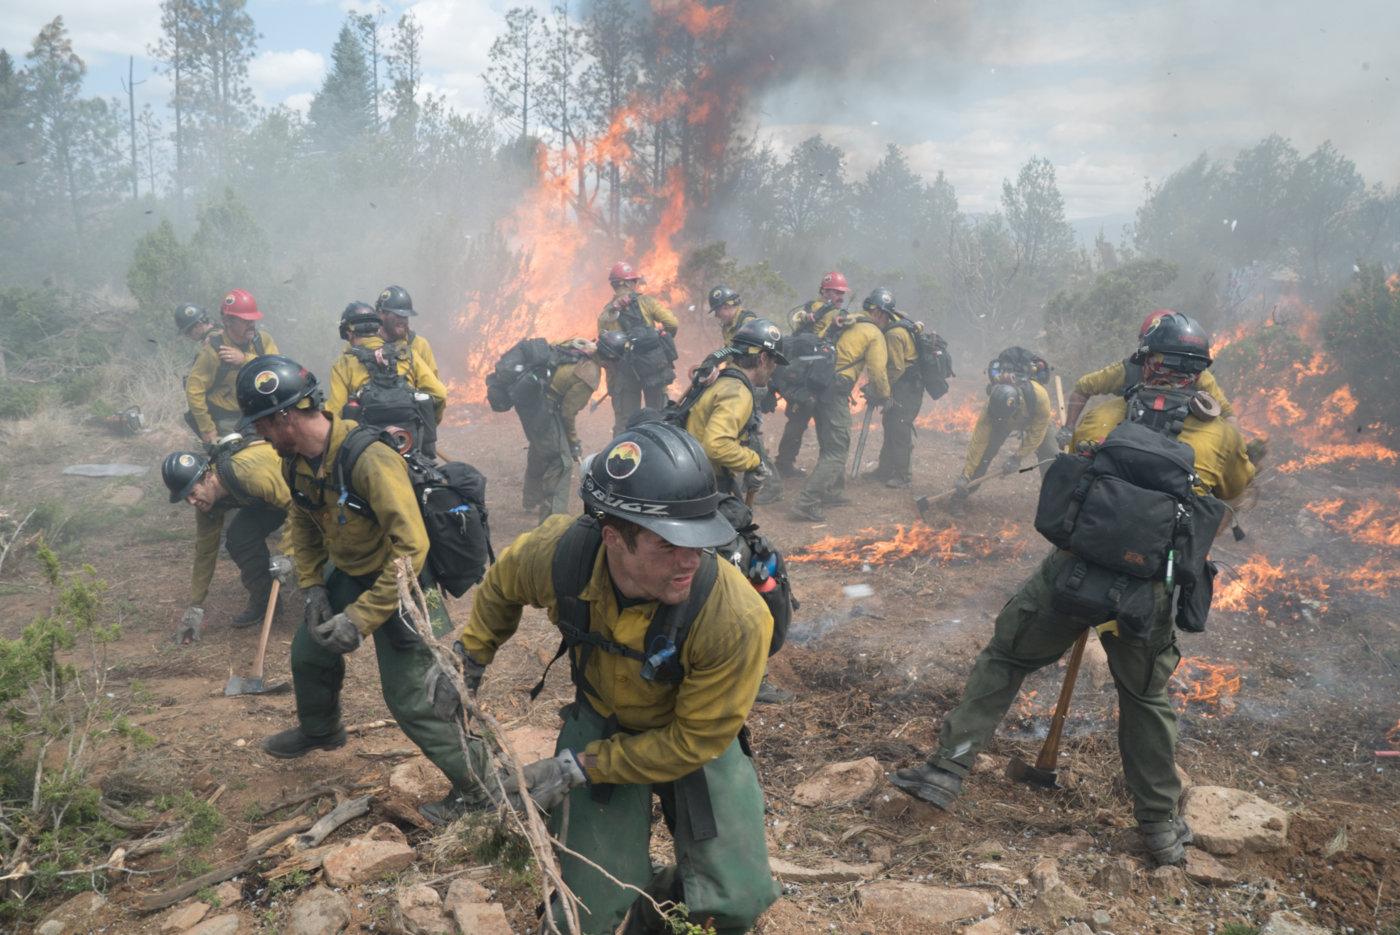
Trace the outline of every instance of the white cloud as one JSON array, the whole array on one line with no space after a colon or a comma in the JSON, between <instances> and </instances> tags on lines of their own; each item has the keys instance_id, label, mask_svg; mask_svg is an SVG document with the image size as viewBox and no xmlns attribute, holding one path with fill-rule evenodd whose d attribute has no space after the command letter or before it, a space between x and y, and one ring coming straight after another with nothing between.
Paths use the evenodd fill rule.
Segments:
<instances>
[{"instance_id":1,"label":"white cloud","mask_svg":"<svg viewBox=\"0 0 1400 935\"><path fill-rule=\"evenodd\" d=\"M63 3L61 12L78 55L90 64L109 58L129 55L144 56L148 44L156 40L159 32L159 6L155 0L74 0ZM19 0L0 0L0 46L9 50L16 59L23 59L40 29L60 12L47 4L24 3Z\"/></svg>"},{"instance_id":2,"label":"white cloud","mask_svg":"<svg viewBox=\"0 0 1400 935\"><path fill-rule=\"evenodd\" d=\"M449 106L461 112L483 113L486 106L481 76L489 64L488 53L492 43L505 29L504 8L517 5L532 7L544 15L551 4L542 0L506 3L502 1L464 3L459 0L420 0L407 8L423 29L424 88L445 95Z\"/></svg>"},{"instance_id":3,"label":"white cloud","mask_svg":"<svg viewBox=\"0 0 1400 935\"><path fill-rule=\"evenodd\" d=\"M327 68L323 54L302 48L290 51L265 51L256 56L249 64L249 81L255 92L264 96L271 92L317 84Z\"/></svg>"},{"instance_id":4,"label":"white cloud","mask_svg":"<svg viewBox=\"0 0 1400 935\"><path fill-rule=\"evenodd\" d=\"M311 92L303 92L290 95L282 101L282 104L289 109L300 113L304 115L308 112L312 100L315 95Z\"/></svg>"}]
</instances>

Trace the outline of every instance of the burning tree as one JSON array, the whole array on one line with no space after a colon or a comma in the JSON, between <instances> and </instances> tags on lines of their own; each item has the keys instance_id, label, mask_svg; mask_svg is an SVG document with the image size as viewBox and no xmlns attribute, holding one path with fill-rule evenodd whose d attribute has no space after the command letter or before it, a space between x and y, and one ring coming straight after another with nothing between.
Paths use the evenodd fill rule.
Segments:
<instances>
[{"instance_id":1,"label":"burning tree","mask_svg":"<svg viewBox=\"0 0 1400 935\"><path fill-rule=\"evenodd\" d=\"M1325 320L1326 347L1357 396L1361 423L1379 422L1391 428L1400 427L1400 405L1396 400L1396 360L1400 358L1400 272L1387 277L1380 266L1366 265L1359 268L1353 284L1337 300Z\"/></svg>"}]
</instances>

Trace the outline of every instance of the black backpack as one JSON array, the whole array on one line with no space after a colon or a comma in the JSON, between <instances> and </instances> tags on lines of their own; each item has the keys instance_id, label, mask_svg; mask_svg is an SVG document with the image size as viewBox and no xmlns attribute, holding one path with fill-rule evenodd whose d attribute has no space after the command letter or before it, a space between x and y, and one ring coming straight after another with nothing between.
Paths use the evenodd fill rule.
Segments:
<instances>
[{"instance_id":1,"label":"black backpack","mask_svg":"<svg viewBox=\"0 0 1400 935\"><path fill-rule=\"evenodd\" d=\"M579 598L591 578L602 541L601 527L595 518L583 515L568 528L557 544L552 561L551 574L557 609L557 625L561 632L561 642L557 652L529 694L532 701L542 691L550 666L575 646L583 647L578 658L570 655L571 677L580 696L586 691L597 696L597 691L586 681L587 656L595 649L637 660L642 663L642 678L651 681L674 684L683 680L682 648L696 617L708 599L718 575L716 555L704 552L686 601L678 605L660 605L653 616L644 639L645 651L640 652L591 632L589 603Z\"/></svg>"},{"instance_id":2,"label":"black backpack","mask_svg":"<svg viewBox=\"0 0 1400 935\"><path fill-rule=\"evenodd\" d=\"M635 379L645 387L668 386L675 380L674 362L679 358L673 336L649 323L641 310L639 298L635 294L628 303L620 310L618 315L619 327L628 338L629 349L622 363L628 368Z\"/></svg>"},{"instance_id":3,"label":"black backpack","mask_svg":"<svg viewBox=\"0 0 1400 935\"><path fill-rule=\"evenodd\" d=\"M793 613L800 608L800 603L793 595L784 555L765 537L760 535L751 510L739 497L729 495L720 502L718 509L737 531L736 537L727 545L716 550L718 556L738 568L757 590L767 606L774 622L773 632L768 655L773 656L784 644Z\"/></svg>"},{"instance_id":4,"label":"black backpack","mask_svg":"<svg viewBox=\"0 0 1400 935\"><path fill-rule=\"evenodd\" d=\"M486 506L486 478L474 467L463 462L436 464L416 451L403 455L430 543L426 566L434 581L455 597L460 597L483 578L486 568L495 558L490 540L488 512ZM343 441L335 463L336 482L348 508L374 520L374 514L367 501L355 492L352 484L353 470L359 458L370 445L379 442L394 448L392 437L372 427L361 426L352 430Z\"/></svg>"},{"instance_id":5,"label":"black backpack","mask_svg":"<svg viewBox=\"0 0 1400 935\"><path fill-rule=\"evenodd\" d=\"M952 360L946 340L936 333L925 328L922 323L901 320L893 323L892 327L902 328L909 333L915 344L917 355L917 372L924 388L934 401L947 394L949 388L948 379L954 376Z\"/></svg>"},{"instance_id":6,"label":"black backpack","mask_svg":"<svg viewBox=\"0 0 1400 935\"><path fill-rule=\"evenodd\" d=\"M834 337L818 335L810 331L801 331L785 339L785 354L789 362L787 367L779 368L773 379L773 387L790 403L809 404L831 387L835 380L835 346Z\"/></svg>"},{"instance_id":7,"label":"black backpack","mask_svg":"<svg viewBox=\"0 0 1400 935\"><path fill-rule=\"evenodd\" d=\"M435 452L436 430L436 416L432 399L425 393L420 393L407 377L398 372L399 360L407 360L412 373L412 351L405 346L402 355L396 345L385 344L378 351L360 347L348 347L346 352L361 362L369 375L369 380L351 395L340 416L380 430L394 425L411 432L413 449L431 455Z\"/></svg>"},{"instance_id":8,"label":"black backpack","mask_svg":"<svg viewBox=\"0 0 1400 935\"><path fill-rule=\"evenodd\" d=\"M1053 600L1057 610L1103 622L1115 619L1129 636L1142 637L1150 627L1153 613L1153 582L1166 581L1169 592L1178 588L1176 625L1195 633L1204 628L1215 573L1206 555L1228 507L1215 497L1195 493L1194 451L1177 439L1136 422L1123 421L1091 453L1060 453L1043 479L1034 525L1050 542L1073 556L1056 577Z\"/></svg>"},{"instance_id":9,"label":"black backpack","mask_svg":"<svg viewBox=\"0 0 1400 935\"><path fill-rule=\"evenodd\" d=\"M546 338L527 338L519 341L507 350L496 363L493 371L485 378L488 403L494 411L503 412L519 406L526 408L543 400L557 363L555 352Z\"/></svg>"},{"instance_id":10,"label":"black backpack","mask_svg":"<svg viewBox=\"0 0 1400 935\"><path fill-rule=\"evenodd\" d=\"M1003 350L988 366L987 371L990 383L997 383L999 375L1008 371L1035 381L1044 386L1048 383L1050 372L1048 362L1033 352L1018 346L1013 346Z\"/></svg>"}]
</instances>

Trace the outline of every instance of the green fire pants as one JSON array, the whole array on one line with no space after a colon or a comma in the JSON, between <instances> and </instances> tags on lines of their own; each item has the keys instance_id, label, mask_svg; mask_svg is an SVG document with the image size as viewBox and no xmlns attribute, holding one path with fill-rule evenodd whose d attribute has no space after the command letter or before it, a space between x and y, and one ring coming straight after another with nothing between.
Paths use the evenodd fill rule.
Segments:
<instances>
[{"instance_id":1,"label":"green fire pants","mask_svg":"<svg viewBox=\"0 0 1400 935\"><path fill-rule=\"evenodd\" d=\"M677 783L611 786L606 802L596 801L589 786L578 787L569 796L567 829L562 806L551 815L550 830L570 848L586 856L620 880L643 889L656 889L649 851L653 793L660 799L664 818L674 838L677 865L672 873L681 886L674 898L686 903L694 920L711 919L719 935L735 935L749 931L758 917L781 894L769 868L765 831L763 795L752 763L737 739L720 756L703 767L717 834L705 840L695 840L685 801L678 802ZM590 911L580 914L585 935L613 932L637 897L635 892L620 888L577 859L561 854L563 879ZM580 751L591 741L605 736L606 722L584 703L565 708L565 719L555 749Z\"/></svg>"},{"instance_id":2,"label":"green fire pants","mask_svg":"<svg viewBox=\"0 0 1400 935\"><path fill-rule=\"evenodd\" d=\"M372 634L384 698L399 727L452 782L454 787L469 801L481 801L485 796L471 778L455 727L436 716L425 690L425 675L433 663L432 655L408 623L394 614ZM316 738L333 733L341 727L340 694L345 672L344 657L317 644L303 623L294 634L290 660L298 719L303 733ZM374 583L375 575L353 577L335 568L329 573L326 584L332 609L339 613Z\"/></svg>"},{"instance_id":3,"label":"green fire pants","mask_svg":"<svg viewBox=\"0 0 1400 935\"><path fill-rule=\"evenodd\" d=\"M516 408L529 445L523 482L522 509L537 511L541 522L550 515L567 512L572 461L566 429L557 407L549 402L542 402L524 409Z\"/></svg>"},{"instance_id":4,"label":"green fire pants","mask_svg":"<svg viewBox=\"0 0 1400 935\"><path fill-rule=\"evenodd\" d=\"M838 378L817 400L814 416L819 448L818 461L799 496L797 504L800 509L820 509L821 505L840 497L844 491L848 455L850 449L852 421L849 400L851 385L848 381Z\"/></svg>"},{"instance_id":5,"label":"green fire pants","mask_svg":"<svg viewBox=\"0 0 1400 935\"><path fill-rule=\"evenodd\" d=\"M924 396L922 380L915 374L906 374L893 386L891 405L887 406L882 414L883 439L877 467L874 473L876 479L912 482L911 462L913 447L914 423L918 416Z\"/></svg>"},{"instance_id":6,"label":"green fire pants","mask_svg":"<svg viewBox=\"0 0 1400 935\"><path fill-rule=\"evenodd\" d=\"M1057 661L1091 622L1055 611L1051 601L1055 574L1073 556L1058 549L1046 558L997 616L991 641L977 657L960 703L943 720L938 751L929 759L931 765L965 776L1012 704L1025 676ZM1180 659L1166 588L1157 586L1154 621L1146 638L1139 640L1103 634L1102 642L1119 699L1118 739L1126 785L1133 800L1135 817L1140 823L1173 819L1182 788L1173 764L1177 738L1176 717L1167 694L1167 685Z\"/></svg>"}]
</instances>

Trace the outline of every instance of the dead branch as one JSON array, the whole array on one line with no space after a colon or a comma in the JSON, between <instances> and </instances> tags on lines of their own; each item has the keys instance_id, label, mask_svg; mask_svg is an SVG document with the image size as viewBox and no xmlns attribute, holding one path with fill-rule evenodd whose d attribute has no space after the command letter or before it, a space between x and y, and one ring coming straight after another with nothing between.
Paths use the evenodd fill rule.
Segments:
<instances>
[{"instance_id":1,"label":"dead branch","mask_svg":"<svg viewBox=\"0 0 1400 935\"><path fill-rule=\"evenodd\" d=\"M35 510L31 509L27 515L20 521L11 535L0 550L0 569L2 569L5 560L11 548L15 542L19 540L23 528L34 514Z\"/></svg>"},{"instance_id":2,"label":"dead branch","mask_svg":"<svg viewBox=\"0 0 1400 935\"><path fill-rule=\"evenodd\" d=\"M420 751L415 748L396 748L385 751L357 751L356 756L367 759L376 760L402 759L419 755Z\"/></svg>"},{"instance_id":3,"label":"dead branch","mask_svg":"<svg viewBox=\"0 0 1400 935\"><path fill-rule=\"evenodd\" d=\"M324 783L318 784L302 791L289 794L269 805L261 807L261 813L259 817L266 817L272 813L293 805L297 805L322 796L344 790L354 792L369 788L376 784L369 781L358 781L348 785L340 780L333 780Z\"/></svg>"},{"instance_id":4,"label":"dead branch","mask_svg":"<svg viewBox=\"0 0 1400 935\"><path fill-rule=\"evenodd\" d=\"M326 855L338 845L328 845L323 847L317 847L297 853L283 861L262 875L265 880L274 880L299 871L310 873L320 869Z\"/></svg>"},{"instance_id":5,"label":"dead branch","mask_svg":"<svg viewBox=\"0 0 1400 935\"><path fill-rule=\"evenodd\" d=\"M260 843L258 850L249 852L237 861L211 871L166 891L141 897L138 908L142 912L151 912L166 908L179 902L206 887L223 882L248 871L266 856L265 851L292 834L288 829L282 836Z\"/></svg>"},{"instance_id":6,"label":"dead branch","mask_svg":"<svg viewBox=\"0 0 1400 935\"><path fill-rule=\"evenodd\" d=\"M147 819L140 819L134 818L118 810L110 805L104 800L99 800L98 809L100 817L108 823L119 829L139 834L146 834L154 831L166 822L166 817L162 815Z\"/></svg>"},{"instance_id":7,"label":"dead branch","mask_svg":"<svg viewBox=\"0 0 1400 935\"><path fill-rule=\"evenodd\" d=\"M345 728L347 735L351 735L377 729L396 726L396 721L385 719L380 719L373 721L349 726Z\"/></svg>"},{"instance_id":8,"label":"dead branch","mask_svg":"<svg viewBox=\"0 0 1400 935\"><path fill-rule=\"evenodd\" d=\"M272 826L249 837L245 849L245 853L257 853L272 845L268 843L283 840L293 834L298 834L312 827L316 820L316 815L300 815Z\"/></svg>"},{"instance_id":9,"label":"dead branch","mask_svg":"<svg viewBox=\"0 0 1400 935\"><path fill-rule=\"evenodd\" d=\"M369 811L371 796L367 795L343 802L313 824L306 832L299 834L295 841L295 849L304 850L317 846L336 829L352 820L365 814Z\"/></svg>"}]
</instances>

